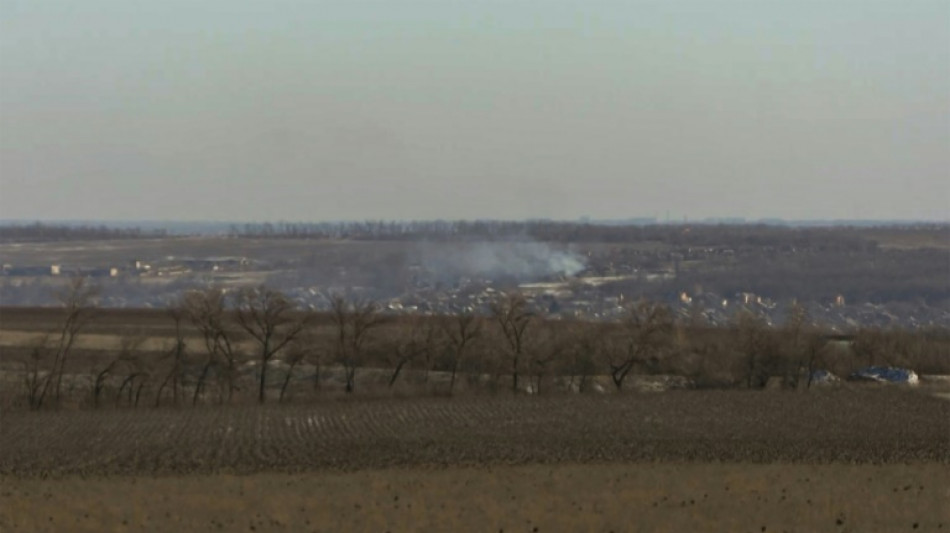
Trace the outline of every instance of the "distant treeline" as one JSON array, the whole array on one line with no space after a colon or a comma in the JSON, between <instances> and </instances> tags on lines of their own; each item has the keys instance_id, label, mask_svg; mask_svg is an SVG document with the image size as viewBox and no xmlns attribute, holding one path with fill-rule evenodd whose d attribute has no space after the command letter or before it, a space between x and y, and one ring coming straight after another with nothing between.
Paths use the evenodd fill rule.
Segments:
<instances>
[{"instance_id":1,"label":"distant treeline","mask_svg":"<svg viewBox=\"0 0 950 533\"><path fill-rule=\"evenodd\" d=\"M231 224L226 233L232 238L382 241L507 241L529 240L558 243L620 243L653 242L678 247L715 247L732 249L738 253L754 249L781 252L799 252L804 251L869 253L878 251L877 237L885 234L893 240L928 238L931 242L950 242L950 225L934 223L903 226L861 227L836 226L832 227L800 227L759 224L668 224L624 225L542 220L513 221L493 220L456 221L432 220L424 221L300 222ZM0 242L28 242L152 238L168 237L174 234L166 228L144 229L137 227L119 227L104 225L50 224L38 222L29 224L0 224Z\"/></svg>"},{"instance_id":2,"label":"distant treeline","mask_svg":"<svg viewBox=\"0 0 950 533\"><path fill-rule=\"evenodd\" d=\"M37 222L29 224L20 224L0 225L0 242L41 242L126 239L145 238L158 238L167 236L167 232L163 229L143 230L139 228L120 228L103 225L94 226L88 225L46 224Z\"/></svg>"},{"instance_id":3,"label":"distant treeline","mask_svg":"<svg viewBox=\"0 0 950 533\"><path fill-rule=\"evenodd\" d=\"M353 222L290 222L231 224L226 231L229 237L240 238L406 241L464 241L529 240L563 243L609 243L658 242L675 246L702 247L716 246L743 249L768 247L783 251L798 251L802 250L867 252L874 251L878 245L875 239L881 232L890 235L924 236L934 240L950 241L950 224L924 223L905 226L887 225L880 228L839 226L819 227L802 227L760 224L606 224L602 223L541 220L513 221L494 220L454 221L442 220L420 221L380 221ZM0 242L39 242L50 241L159 238L182 233L164 228L117 227L103 224L45 223L37 222L26 224L13 223L0 224Z\"/></svg>"},{"instance_id":4,"label":"distant treeline","mask_svg":"<svg viewBox=\"0 0 950 533\"><path fill-rule=\"evenodd\" d=\"M530 221L498 221L494 220L454 221L431 221L386 221L291 223L287 222L235 224L229 228L229 236L247 238L291 238L370 240L506 240L527 239L550 242L573 243L592 242L615 243L649 241L688 246L781 247L788 249L808 248L822 250L872 251L878 244L868 237L874 228L830 227L791 227L760 224L754 225L688 224L666 225L604 225L593 223L540 220ZM950 238L950 224L920 224L911 226L888 226L888 232L935 232Z\"/></svg>"}]
</instances>

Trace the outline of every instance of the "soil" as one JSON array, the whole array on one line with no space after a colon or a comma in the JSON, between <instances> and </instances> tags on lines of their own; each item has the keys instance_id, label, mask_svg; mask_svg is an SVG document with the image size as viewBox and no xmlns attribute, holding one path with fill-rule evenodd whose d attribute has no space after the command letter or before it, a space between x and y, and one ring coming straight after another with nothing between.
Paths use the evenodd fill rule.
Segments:
<instances>
[{"instance_id":1,"label":"soil","mask_svg":"<svg viewBox=\"0 0 950 533\"><path fill-rule=\"evenodd\" d=\"M950 469L945 465L858 465L651 463L643 464L571 464L432 469L414 468L293 474L276 474L142 477L70 478L54 480L4 478L0 500L0 530L50 532L201 531L402 532L419 531L486 532L683 532L687 531L760 532L852 532L949 531L950 527Z\"/></svg>"}]
</instances>

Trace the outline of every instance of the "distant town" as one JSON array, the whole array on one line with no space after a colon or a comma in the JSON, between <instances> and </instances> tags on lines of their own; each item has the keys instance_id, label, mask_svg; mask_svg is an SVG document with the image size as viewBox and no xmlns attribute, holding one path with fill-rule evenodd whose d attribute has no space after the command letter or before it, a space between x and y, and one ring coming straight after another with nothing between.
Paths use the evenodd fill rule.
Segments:
<instances>
[{"instance_id":1,"label":"distant town","mask_svg":"<svg viewBox=\"0 0 950 533\"><path fill-rule=\"evenodd\" d=\"M170 236L137 229L105 229L100 238L86 230L79 240L45 226L16 238L9 228L2 232L0 294L3 305L32 306L52 305L57 281L74 276L89 276L101 289L100 306L119 308L153 308L171 305L186 290L219 287L224 290L262 284L281 290L305 308L327 310L331 295L344 293L377 302L387 314L485 314L501 292L521 291L535 311L553 319L618 320L626 305L644 298L668 304L680 320L715 325L727 324L742 310L754 312L771 324L781 324L793 303L805 308L812 322L842 331L867 326L933 327L950 325L950 280L946 278L947 225L809 228L757 225L599 225L592 223L538 223L446 223L232 226L227 235Z\"/></svg>"}]
</instances>

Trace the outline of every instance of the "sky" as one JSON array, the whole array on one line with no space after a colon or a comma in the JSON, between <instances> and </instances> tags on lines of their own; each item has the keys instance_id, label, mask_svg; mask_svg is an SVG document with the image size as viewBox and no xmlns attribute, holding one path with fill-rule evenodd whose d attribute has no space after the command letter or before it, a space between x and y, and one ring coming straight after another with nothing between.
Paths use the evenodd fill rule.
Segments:
<instances>
[{"instance_id":1,"label":"sky","mask_svg":"<svg viewBox=\"0 0 950 533\"><path fill-rule=\"evenodd\" d=\"M382 219L683 218L728 217L806 219L950 219L950 2L943 0L660 0L656 1L458 0L409 1L163 0L0 0L0 219L302 221Z\"/></svg>"}]
</instances>

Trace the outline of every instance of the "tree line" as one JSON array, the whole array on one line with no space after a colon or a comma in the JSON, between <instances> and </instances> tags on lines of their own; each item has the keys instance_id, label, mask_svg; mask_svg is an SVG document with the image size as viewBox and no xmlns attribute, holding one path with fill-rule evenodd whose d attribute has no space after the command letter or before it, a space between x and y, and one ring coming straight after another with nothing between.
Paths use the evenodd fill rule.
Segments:
<instances>
[{"instance_id":1,"label":"tree line","mask_svg":"<svg viewBox=\"0 0 950 533\"><path fill-rule=\"evenodd\" d=\"M49 224L38 222L27 224L10 224L0 225L0 243L11 242L47 242L89 240L105 240L151 238L161 238L167 236L167 231L163 229L144 230L140 228L122 228L103 225L85 225Z\"/></svg>"},{"instance_id":2,"label":"tree line","mask_svg":"<svg viewBox=\"0 0 950 533\"><path fill-rule=\"evenodd\" d=\"M372 221L322 222L276 222L232 224L227 234L236 238L286 238L413 241L420 240L501 240L526 239L547 242L575 243L594 242L612 243L655 242L686 246L725 246L740 248L812 249L818 251L874 251L878 245L874 237L880 232L873 228L860 228L845 226L802 227L760 224L661 224L607 223L543 220L510 221L500 220L443 220L391 221ZM893 235L922 233L950 236L950 226L943 224L919 224L910 226L887 226L887 232Z\"/></svg>"},{"instance_id":3,"label":"tree line","mask_svg":"<svg viewBox=\"0 0 950 533\"><path fill-rule=\"evenodd\" d=\"M657 242L680 246L725 246L738 249L762 247L779 250L802 250L852 252L878 250L877 238L884 233L899 240L902 236L914 242L916 235L939 241L950 237L950 224L922 223L904 226L889 225L881 227L822 226L806 227L762 224L707 224L609 223L545 220L433 220L391 221L381 220L326 222L274 222L230 224L226 235L236 238L246 238L429 241L452 240L511 240L526 239L546 242L577 243L599 242L605 243ZM156 238L170 236L167 228L116 227L102 224L33 223L0 223L0 242L27 242Z\"/></svg>"},{"instance_id":4,"label":"tree line","mask_svg":"<svg viewBox=\"0 0 950 533\"><path fill-rule=\"evenodd\" d=\"M290 383L301 380L300 368L306 364L312 393L322 393L324 373L332 370L342 377L339 391L347 396L358 392L360 372L387 376L381 388L392 390L413 369L415 387L450 395L457 392L460 382L487 390L545 394L556 390L591 391L601 376L617 391L628 390L631 375L681 376L695 387L763 388L769 381L790 389L808 389L816 370L826 369L843 376L862 366L883 365L907 367L922 373L950 373L950 333L946 331L860 330L838 343L828 332L811 325L805 308L793 305L784 324L772 328L756 315L742 313L727 327L710 327L698 316L678 320L667 306L646 299L629 305L622 320L609 323L549 320L517 291L499 295L487 316L386 316L374 302L340 294L331 295L331 312L317 313L301 309L283 293L263 286L227 291L215 288L188 292L166 311L173 335L159 348L146 348L147 335L124 334L118 348L109 350L106 358L77 355L76 341L96 315L96 288L79 277L60 296L63 312L61 326L43 337L22 361L23 402L33 409L60 406L69 399L67 389L77 390L88 405L141 406L143 398L153 405L197 405L210 402L225 404L253 397L259 403L285 401L302 392ZM64 387L64 383L82 375L84 385ZM429 382L434 373L443 374L438 386ZM276 372L276 383L267 376Z\"/></svg>"}]
</instances>

